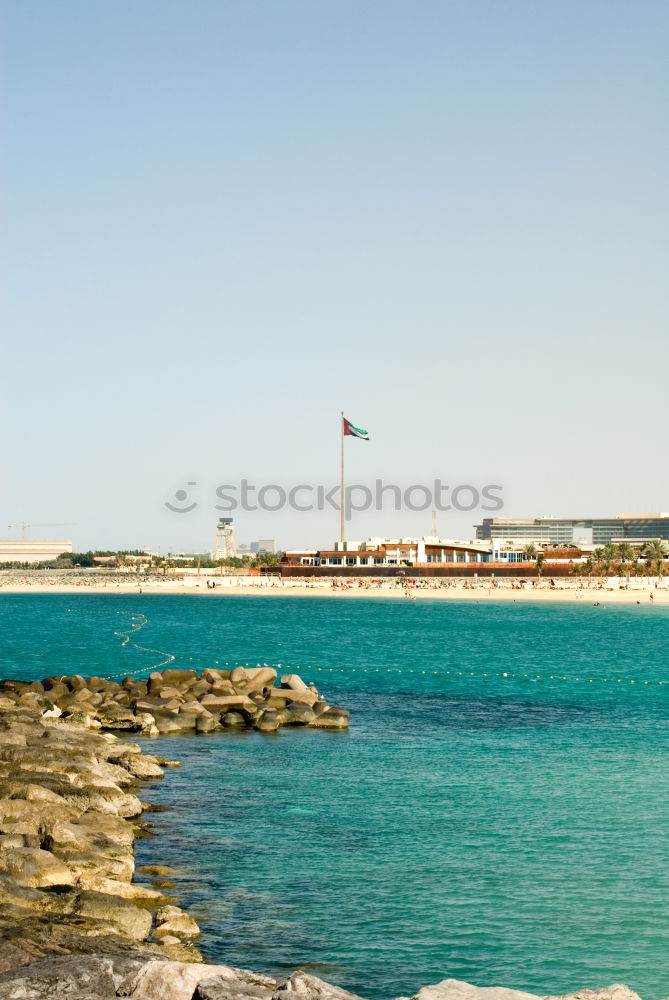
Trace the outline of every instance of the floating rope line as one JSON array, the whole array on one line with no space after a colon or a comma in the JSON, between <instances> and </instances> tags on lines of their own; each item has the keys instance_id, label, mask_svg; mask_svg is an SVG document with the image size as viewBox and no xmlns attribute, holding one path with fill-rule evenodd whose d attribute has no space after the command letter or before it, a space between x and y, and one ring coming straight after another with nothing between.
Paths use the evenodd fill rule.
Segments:
<instances>
[{"instance_id":1,"label":"floating rope line","mask_svg":"<svg viewBox=\"0 0 669 1000\"><path fill-rule=\"evenodd\" d=\"M323 673L411 674L434 677L495 679L506 680L571 682L593 684L656 686L669 686L669 679L661 680L580 675L538 674L529 672L437 670L415 668L353 667L327 667L323 666L258 663L216 660L214 668L219 667L231 670L237 667L272 667L278 671L312 671Z\"/></svg>"},{"instance_id":2,"label":"floating rope line","mask_svg":"<svg viewBox=\"0 0 669 1000\"><path fill-rule=\"evenodd\" d=\"M154 663L147 667L137 669L133 671L131 675L144 673L148 671L152 672L176 660L176 656L165 651L144 646L132 641L132 636L150 623L144 614L132 614L130 628L126 631L120 630L113 633L123 639L121 646L126 646L130 644L133 648L141 651L154 653L164 658L160 662ZM111 680L130 675L127 670L116 674L106 675L105 679ZM129 614L129 612L116 612L120 614Z\"/></svg>"},{"instance_id":3,"label":"floating rope line","mask_svg":"<svg viewBox=\"0 0 669 1000\"><path fill-rule=\"evenodd\" d=\"M231 670L237 667L270 667L284 672L312 671L320 673L369 674L408 674L444 678L468 678L529 681L533 683L540 682L569 682L581 684L592 684L654 686L669 686L669 679L662 680L637 678L611 677L584 674L574 675L503 671L441 670L399 667L326 667L322 666L259 663L215 660L212 669L220 668ZM133 636L150 623L144 614L119 611L115 613L130 615L131 621L128 629L115 631L114 635L122 639L121 646L130 645L137 650L154 653L164 658L146 667L135 670L130 674L126 671L105 676L110 680L156 670L176 660L176 656L163 650L147 647L133 641ZM191 663L199 657L189 656L187 660Z\"/></svg>"},{"instance_id":4,"label":"floating rope line","mask_svg":"<svg viewBox=\"0 0 669 1000\"><path fill-rule=\"evenodd\" d=\"M312 670L331 673L381 673L426 675L440 677L494 678L539 681L561 681L586 683L633 684L657 686L669 686L669 680L634 679L613 677L548 674L519 673L503 671L491 672L462 671L452 670L441 671L425 669L399 668L313 667L309 665L304 667L298 665L291 667L286 665L285 670Z\"/></svg>"}]
</instances>

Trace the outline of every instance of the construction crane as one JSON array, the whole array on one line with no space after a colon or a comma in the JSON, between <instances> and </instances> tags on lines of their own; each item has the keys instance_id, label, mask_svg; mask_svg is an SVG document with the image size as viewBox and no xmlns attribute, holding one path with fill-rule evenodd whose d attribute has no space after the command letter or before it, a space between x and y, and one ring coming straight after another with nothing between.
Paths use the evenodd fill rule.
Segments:
<instances>
[{"instance_id":1,"label":"construction crane","mask_svg":"<svg viewBox=\"0 0 669 1000\"><path fill-rule=\"evenodd\" d=\"M17 529L21 530L21 538L25 540L26 534L26 530L29 528L47 526L70 526L74 523L29 523L24 521L17 524L12 524L8 525L8 529Z\"/></svg>"}]
</instances>

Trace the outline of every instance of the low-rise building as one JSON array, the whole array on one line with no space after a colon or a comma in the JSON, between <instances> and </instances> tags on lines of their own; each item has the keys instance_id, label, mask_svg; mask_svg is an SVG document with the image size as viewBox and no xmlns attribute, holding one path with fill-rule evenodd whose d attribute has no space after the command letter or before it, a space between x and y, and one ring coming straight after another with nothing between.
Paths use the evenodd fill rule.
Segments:
<instances>
[{"instance_id":1,"label":"low-rise building","mask_svg":"<svg viewBox=\"0 0 669 1000\"><path fill-rule=\"evenodd\" d=\"M394 539L371 538L364 542L336 542L333 549L293 551L287 551L283 562L288 565L299 566L352 567L417 566L441 563L489 562L491 546L485 543L444 540L433 537L406 537Z\"/></svg>"},{"instance_id":2,"label":"low-rise building","mask_svg":"<svg viewBox=\"0 0 669 1000\"><path fill-rule=\"evenodd\" d=\"M23 563L36 563L54 560L63 553L73 551L73 545L71 540L61 539L12 539L8 540L0 540L0 563L16 562Z\"/></svg>"}]
</instances>

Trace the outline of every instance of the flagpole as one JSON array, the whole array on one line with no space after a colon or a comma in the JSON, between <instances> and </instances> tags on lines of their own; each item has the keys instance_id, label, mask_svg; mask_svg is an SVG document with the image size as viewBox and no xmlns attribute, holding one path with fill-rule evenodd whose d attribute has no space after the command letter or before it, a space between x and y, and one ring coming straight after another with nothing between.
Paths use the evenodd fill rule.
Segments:
<instances>
[{"instance_id":1,"label":"flagpole","mask_svg":"<svg viewBox=\"0 0 669 1000\"><path fill-rule=\"evenodd\" d=\"M341 522L340 539L343 547L345 536L345 503L344 474L344 414L341 410L341 419L340 423L341 437L341 491L340 495L341 517Z\"/></svg>"}]
</instances>

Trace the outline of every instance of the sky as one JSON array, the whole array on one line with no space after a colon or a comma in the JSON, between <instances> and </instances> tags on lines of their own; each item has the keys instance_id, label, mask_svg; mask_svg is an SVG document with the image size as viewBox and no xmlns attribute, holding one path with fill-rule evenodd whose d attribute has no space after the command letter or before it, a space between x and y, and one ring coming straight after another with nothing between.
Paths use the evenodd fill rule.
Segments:
<instances>
[{"instance_id":1,"label":"sky","mask_svg":"<svg viewBox=\"0 0 669 1000\"><path fill-rule=\"evenodd\" d=\"M583 515L669 509L669 468L665 454L668 361L669 6L662 0L440 0L140 0L4 0L0 5L1 456L0 535L18 537L7 525L29 521L28 537L71 537L77 550L145 547L164 552L210 550L218 515L234 516L238 542L273 537L281 548L329 547L339 535L339 515L329 501L311 512L291 509L287 493L298 484L326 494L340 479L340 411L371 438L345 440L346 483L397 485L401 500L350 513L347 538L431 534L434 480L442 483L436 525L441 537L469 539L482 516ZM215 491L225 484L239 503L242 482L283 488L287 501L275 490L233 512ZM495 485L498 509L484 511L483 489Z\"/></svg>"}]
</instances>

